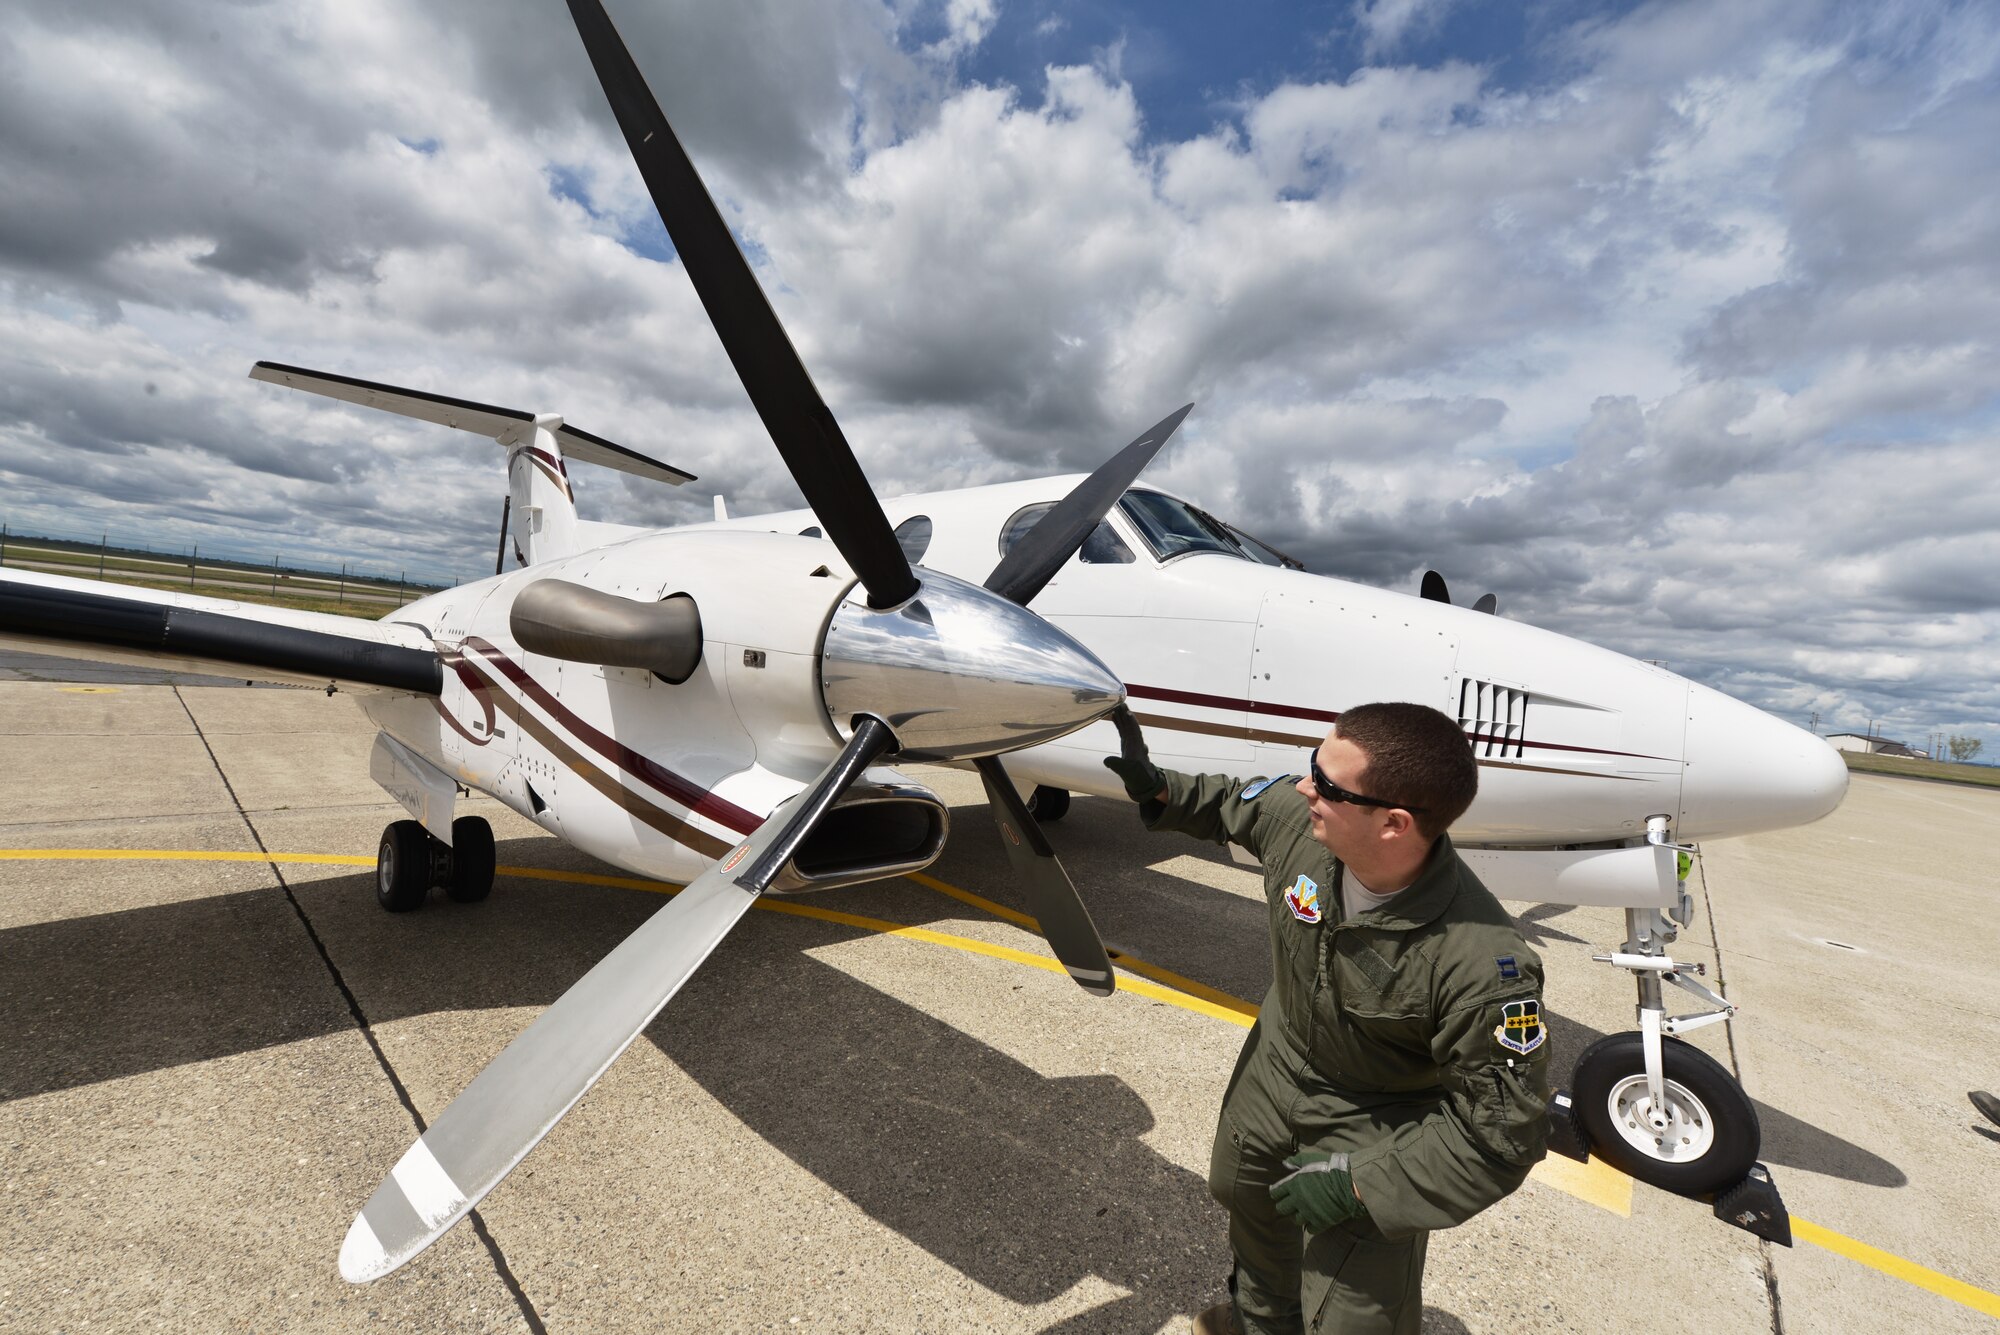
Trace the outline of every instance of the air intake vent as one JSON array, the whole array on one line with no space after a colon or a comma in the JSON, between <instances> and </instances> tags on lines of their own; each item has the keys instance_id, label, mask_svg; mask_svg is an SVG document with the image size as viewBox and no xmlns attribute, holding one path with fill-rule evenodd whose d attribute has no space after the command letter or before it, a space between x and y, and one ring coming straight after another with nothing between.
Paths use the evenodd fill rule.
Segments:
<instances>
[{"instance_id":1,"label":"air intake vent","mask_svg":"<svg viewBox=\"0 0 2000 1335\"><path fill-rule=\"evenodd\" d=\"M1522 757L1528 692L1468 678L1462 680L1458 719L1472 744L1475 755L1484 758L1518 758Z\"/></svg>"}]
</instances>

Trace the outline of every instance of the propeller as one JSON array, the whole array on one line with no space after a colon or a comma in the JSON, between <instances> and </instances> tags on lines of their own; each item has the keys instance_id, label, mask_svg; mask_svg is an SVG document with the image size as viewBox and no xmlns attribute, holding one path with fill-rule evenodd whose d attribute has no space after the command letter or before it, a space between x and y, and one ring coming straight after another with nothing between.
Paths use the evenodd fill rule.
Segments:
<instances>
[{"instance_id":1,"label":"propeller","mask_svg":"<svg viewBox=\"0 0 2000 1335\"><path fill-rule=\"evenodd\" d=\"M1190 403L1169 414L1096 470L1047 513L1008 552L985 580L984 587L1025 607L1083 543L1112 506L1172 436L1194 405Z\"/></svg>"},{"instance_id":2,"label":"propeller","mask_svg":"<svg viewBox=\"0 0 2000 1335\"><path fill-rule=\"evenodd\" d=\"M880 720L865 718L836 759L806 788L783 804L744 841L661 908L569 989L478 1074L401 1158L351 1224L340 1254L341 1274L359 1284L386 1275L422 1251L467 1213L510 1172L631 1044L763 893L820 818L868 765L895 746L892 732Z\"/></svg>"},{"instance_id":3,"label":"propeller","mask_svg":"<svg viewBox=\"0 0 2000 1335\"><path fill-rule=\"evenodd\" d=\"M569 7L600 82L673 245L749 397L808 504L868 592L871 607L896 606L916 592L918 582L853 453L684 150L599 1L569 0Z\"/></svg>"},{"instance_id":4,"label":"propeller","mask_svg":"<svg viewBox=\"0 0 2000 1335\"><path fill-rule=\"evenodd\" d=\"M861 585L867 604L842 603L824 633L822 693L834 718L852 721L852 736L817 777L615 948L491 1062L414 1143L356 1217L341 1251L341 1273L357 1283L385 1275L421 1252L498 1184L638 1036L800 851L851 783L887 753L972 761L980 769L1005 844L1054 951L1080 986L1106 996L1116 985L1107 953L1077 892L996 756L1062 734L1108 712L1123 696L1116 677L1082 647L1025 608L1185 418L1185 406L1134 441L1056 506L980 587L911 567L846 441L599 1L568 0L578 31L671 239L748 393L792 475Z\"/></svg>"},{"instance_id":5,"label":"propeller","mask_svg":"<svg viewBox=\"0 0 2000 1335\"><path fill-rule=\"evenodd\" d=\"M1420 587L1420 596L1427 600L1438 601L1449 605L1452 601L1444 578L1436 570L1425 570ZM1497 596L1490 592L1481 595L1472 605L1472 610L1488 614L1497 614Z\"/></svg>"}]
</instances>

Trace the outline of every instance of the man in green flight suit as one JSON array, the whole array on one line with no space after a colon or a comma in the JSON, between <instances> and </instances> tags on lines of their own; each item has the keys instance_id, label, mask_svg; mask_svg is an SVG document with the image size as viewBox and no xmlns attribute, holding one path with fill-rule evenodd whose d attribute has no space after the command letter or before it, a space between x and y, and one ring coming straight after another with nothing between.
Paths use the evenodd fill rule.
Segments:
<instances>
[{"instance_id":1,"label":"man in green flight suit","mask_svg":"<svg viewBox=\"0 0 2000 1335\"><path fill-rule=\"evenodd\" d=\"M1209 1190L1229 1210L1233 1299L1199 1316L1196 1332L1417 1335L1427 1233L1458 1224L1514 1191L1545 1152L1548 1044L1540 1008L1542 966L1504 910L1454 851L1446 831L1476 795L1477 765L1456 722L1423 705L1383 702L1349 709L1304 764L1304 777L1250 781L1163 771L1152 763L1139 725L1123 707L1115 716L1123 753L1104 762L1121 777L1148 827L1243 846L1263 864L1274 977L1225 1091L1211 1158Z\"/></svg>"}]
</instances>

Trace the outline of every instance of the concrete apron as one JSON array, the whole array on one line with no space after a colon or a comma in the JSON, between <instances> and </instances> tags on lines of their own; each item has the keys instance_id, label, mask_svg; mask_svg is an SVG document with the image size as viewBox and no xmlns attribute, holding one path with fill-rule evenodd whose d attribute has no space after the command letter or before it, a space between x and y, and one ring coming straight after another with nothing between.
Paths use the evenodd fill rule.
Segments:
<instances>
[{"instance_id":1,"label":"concrete apron","mask_svg":"<svg viewBox=\"0 0 2000 1335\"><path fill-rule=\"evenodd\" d=\"M903 879L751 915L648 1032L482 1208L487 1238L462 1224L412 1266L363 1290L340 1282L333 1262L350 1218L417 1131L408 1103L430 1117L540 1010L662 902L653 892L562 879L609 872L488 802L503 862L554 878L503 875L490 902L389 916L374 906L370 865L93 859L0 862L0 1329L128 1328L967 1331L1174 1331L1222 1292L1223 1220L1202 1186L1215 1108L1244 1030L1226 1007L1181 1002L1128 977L1119 996L1096 1002L1047 969L1043 943L990 910L1023 911L971 774L921 771L955 805L953 845L925 884ZM1710 905L1681 943L1749 1007L1733 1047L1765 1121L1765 1159L1800 1217L1988 1290L2000 1288L2000 1259L1974 1226L2000 1192L2000 1144L1977 1135L1963 1089L1989 1086L1994 1009L1976 969L1996 930L1969 902L1992 864L2000 795L1858 778L1846 808L1816 828L1714 846L1703 861ZM42 683L0 683L0 848L329 854L370 860L382 825L401 814L366 779L367 724L347 701L307 692L132 686L86 695ZM1786 1253L1715 1222L1706 1206L1552 1165L1514 1197L1431 1244L1426 1330L1774 1329L1835 1330L1991 1328L1970 1306L1807 1242ZM1189 840L1144 834L1125 804L1082 799L1050 832L1109 942L1153 966L1238 998L1261 996L1268 969L1256 874ZM1559 1067L1593 1037L1631 1026L1631 984L1587 958L1622 935L1615 912L1516 906L1547 963ZM938 937L895 936L829 915L911 925ZM1718 1026L1695 1041L1729 1065L1731 1037Z\"/></svg>"}]
</instances>

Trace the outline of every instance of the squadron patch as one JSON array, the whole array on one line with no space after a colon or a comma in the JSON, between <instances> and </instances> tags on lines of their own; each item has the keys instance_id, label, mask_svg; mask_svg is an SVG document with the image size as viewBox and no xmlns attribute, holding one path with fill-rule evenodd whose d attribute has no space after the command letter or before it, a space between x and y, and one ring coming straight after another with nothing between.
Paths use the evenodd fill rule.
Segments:
<instances>
[{"instance_id":1,"label":"squadron patch","mask_svg":"<svg viewBox=\"0 0 2000 1335\"><path fill-rule=\"evenodd\" d=\"M1547 1032L1542 1023L1538 1001L1532 998L1504 1003L1502 1023L1493 1031L1496 1041L1505 1048L1525 1055L1534 1051L1546 1041Z\"/></svg>"},{"instance_id":2,"label":"squadron patch","mask_svg":"<svg viewBox=\"0 0 2000 1335\"><path fill-rule=\"evenodd\" d=\"M1508 980L1518 979L1519 975L1518 965L1515 957L1510 955L1496 957L1496 963L1500 978Z\"/></svg>"},{"instance_id":3,"label":"squadron patch","mask_svg":"<svg viewBox=\"0 0 2000 1335\"><path fill-rule=\"evenodd\" d=\"M1297 919L1308 924L1317 924L1322 921L1323 915L1318 884L1305 874L1300 874L1294 885L1285 892L1285 903Z\"/></svg>"},{"instance_id":4,"label":"squadron patch","mask_svg":"<svg viewBox=\"0 0 2000 1335\"><path fill-rule=\"evenodd\" d=\"M1275 784L1296 777L1291 775L1281 775L1259 780L1247 786L1240 794L1240 800L1245 801L1253 800Z\"/></svg>"}]
</instances>

